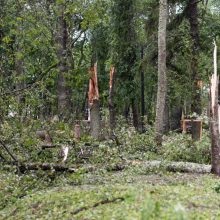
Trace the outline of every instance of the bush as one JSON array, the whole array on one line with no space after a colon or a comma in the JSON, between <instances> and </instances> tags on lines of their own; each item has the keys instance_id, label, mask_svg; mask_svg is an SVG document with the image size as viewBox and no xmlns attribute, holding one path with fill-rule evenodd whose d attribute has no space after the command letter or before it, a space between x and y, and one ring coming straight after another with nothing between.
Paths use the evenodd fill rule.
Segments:
<instances>
[{"instance_id":1,"label":"bush","mask_svg":"<svg viewBox=\"0 0 220 220\"><path fill-rule=\"evenodd\" d=\"M161 150L160 152L164 159L171 161L183 161L199 163L204 163L206 164L211 162L211 145L209 136L207 131L203 132L202 140L197 142L192 141L191 136L192 135L184 134L170 133L170 135L166 137Z\"/></svg>"}]
</instances>

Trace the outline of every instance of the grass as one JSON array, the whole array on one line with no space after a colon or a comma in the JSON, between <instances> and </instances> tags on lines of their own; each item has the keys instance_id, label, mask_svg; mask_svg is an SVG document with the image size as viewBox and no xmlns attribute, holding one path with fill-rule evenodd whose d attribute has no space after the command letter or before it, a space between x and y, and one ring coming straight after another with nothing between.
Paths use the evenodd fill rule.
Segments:
<instances>
[{"instance_id":1,"label":"grass","mask_svg":"<svg viewBox=\"0 0 220 220\"><path fill-rule=\"evenodd\" d=\"M154 140L154 131L150 129L144 134L139 134L132 129L121 126L120 130L116 132L120 141L119 147L112 139L96 143L87 136L71 148L66 166L76 166L79 171L73 174L58 174L51 171L39 171L31 172L21 175L16 175L16 170L10 166L6 167L0 167L0 220L5 219L39 219L52 220L56 219L103 220L125 220L146 220L150 219L161 220L220 219L220 182L218 178L212 175L182 174L165 172L161 167L152 170L145 167L137 166L130 167L118 172L108 172L104 167L112 167L123 162L123 158L130 160L141 160L184 161L210 164L210 142L209 133L204 131L202 142L193 143L189 135L170 133L165 138L161 149L157 150ZM39 153L41 149L34 132L30 133L31 128L21 131L7 124L3 135L8 145L21 161L57 163L58 148ZM72 140L71 130L63 124L57 124L58 128L53 130L61 130L62 136L54 134L55 143L61 143L65 140ZM93 172L86 173L82 166L91 165L97 167ZM16 136L20 131L21 137ZM83 151L83 155L79 155Z\"/></svg>"},{"instance_id":2,"label":"grass","mask_svg":"<svg viewBox=\"0 0 220 220\"><path fill-rule=\"evenodd\" d=\"M84 174L73 174L67 177L62 177L67 179L65 184L61 186L59 183L36 192L32 191L22 198L17 198L15 202L8 205L0 211L0 219L95 219L126 219L130 220L137 219L214 219L220 219L220 196L216 187L218 188L219 179L212 175L202 175L171 173L145 174L128 169L122 172L99 172ZM0 183L2 187L5 180L1 178ZM110 201L119 197L120 200ZM76 186L76 178L78 182Z\"/></svg>"}]
</instances>

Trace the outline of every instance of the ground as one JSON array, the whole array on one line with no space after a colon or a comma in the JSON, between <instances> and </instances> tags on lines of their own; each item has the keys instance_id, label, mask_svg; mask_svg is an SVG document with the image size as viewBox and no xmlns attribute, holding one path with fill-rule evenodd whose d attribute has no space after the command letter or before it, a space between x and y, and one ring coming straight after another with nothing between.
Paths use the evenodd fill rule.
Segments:
<instances>
[{"instance_id":1,"label":"ground","mask_svg":"<svg viewBox=\"0 0 220 220\"><path fill-rule=\"evenodd\" d=\"M131 168L124 169L126 170L115 172L109 172L105 170L101 170L87 173L75 173L67 176L63 175L59 177L62 179L62 185L58 182L53 183L50 187L36 191L32 190L21 196L17 196L13 202L11 200L0 212L0 219L95 219L133 219L216 219L220 219L220 209L219 180L216 176L210 175L176 173L158 172L157 173L147 172ZM3 192L5 189L6 180L3 175L0 181ZM11 176L11 179L16 178Z\"/></svg>"}]
</instances>

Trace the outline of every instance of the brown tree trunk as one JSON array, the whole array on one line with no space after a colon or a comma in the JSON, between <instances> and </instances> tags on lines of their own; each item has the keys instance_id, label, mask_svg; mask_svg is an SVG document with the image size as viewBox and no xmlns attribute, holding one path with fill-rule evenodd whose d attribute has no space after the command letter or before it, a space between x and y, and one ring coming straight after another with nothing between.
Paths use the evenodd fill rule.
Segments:
<instances>
[{"instance_id":1,"label":"brown tree trunk","mask_svg":"<svg viewBox=\"0 0 220 220\"><path fill-rule=\"evenodd\" d=\"M23 65L23 60L21 58L17 57L15 59L15 64L16 76L18 79L16 85L16 90L22 90L25 86L23 78L21 81L21 78L24 72ZM22 111L23 107L22 104L24 104L25 100L24 95L21 93L17 95L17 101L19 105L19 113L20 117L22 115ZM18 52L21 53L20 49L19 48Z\"/></svg>"},{"instance_id":2,"label":"brown tree trunk","mask_svg":"<svg viewBox=\"0 0 220 220\"><path fill-rule=\"evenodd\" d=\"M165 124L165 119L164 115L166 102L167 86L166 65L166 36L167 16L167 0L160 0L159 18L158 39L158 85L157 96L156 117L156 122L155 126L156 132L156 140L159 146L160 145L162 144L162 138L164 131Z\"/></svg>"},{"instance_id":3,"label":"brown tree trunk","mask_svg":"<svg viewBox=\"0 0 220 220\"><path fill-rule=\"evenodd\" d=\"M145 80L143 66L141 68L141 131L143 134L144 130L144 124L145 108ZM144 49L142 46L141 51L141 57L143 63L144 55Z\"/></svg>"},{"instance_id":4,"label":"brown tree trunk","mask_svg":"<svg viewBox=\"0 0 220 220\"><path fill-rule=\"evenodd\" d=\"M94 100L93 103L90 108L90 115L91 119L90 123L91 129L91 136L95 139L99 139L100 137L101 126L100 123L100 113L99 104L99 100Z\"/></svg>"},{"instance_id":5,"label":"brown tree trunk","mask_svg":"<svg viewBox=\"0 0 220 220\"><path fill-rule=\"evenodd\" d=\"M58 109L58 113L61 118L67 118L70 112L70 106L69 89L68 89L66 76L68 72L67 55L67 43L68 39L67 24L66 19L64 13L65 9L65 5L63 3L59 3L58 6L58 14L59 12L58 20L57 45L58 48L57 53L58 60L60 61L59 67L58 80L57 89Z\"/></svg>"},{"instance_id":6,"label":"brown tree trunk","mask_svg":"<svg viewBox=\"0 0 220 220\"><path fill-rule=\"evenodd\" d=\"M198 11L198 0L191 0L190 2L189 0L188 12L188 16L190 27L190 33L192 41L191 51L192 53L191 65L193 89L192 90L192 98L191 111L201 115L202 111L201 100L201 95L200 88L198 83L200 79L199 70L198 71L199 47L199 30Z\"/></svg>"},{"instance_id":7,"label":"brown tree trunk","mask_svg":"<svg viewBox=\"0 0 220 220\"><path fill-rule=\"evenodd\" d=\"M169 109L169 101L167 96L166 98L165 104L164 115L164 132L168 132L170 129L170 124Z\"/></svg>"},{"instance_id":8,"label":"brown tree trunk","mask_svg":"<svg viewBox=\"0 0 220 220\"><path fill-rule=\"evenodd\" d=\"M215 43L214 56L214 74L213 74L211 79L210 94L210 123L211 141L212 147L211 151L212 157L211 156L212 161L212 165L211 172L220 176L220 147L219 128L219 117L220 117L219 113L219 109L220 107L218 103L218 89L219 79L217 75L217 47Z\"/></svg>"},{"instance_id":9,"label":"brown tree trunk","mask_svg":"<svg viewBox=\"0 0 220 220\"><path fill-rule=\"evenodd\" d=\"M22 90L25 86L25 84L24 79L22 79L24 75L24 65L23 56L23 52L20 41L22 37L23 33L23 21L18 21L18 23L17 32L19 33L15 41L16 50L15 57L15 63L16 81L16 90ZM25 107L24 109L25 98L23 93L22 92L18 94L17 94L16 98L18 103L18 113L20 117L21 117L24 112ZM21 16L22 12L22 8L17 11L17 16ZM21 118L20 118L21 120L23 119Z\"/></svg>"},{"instance_id":10,"label":"brown tree trunk","mask_svg":"<svg viewBox=\"0 0 220 220\"><path fill-rule=\"evenodd\" d=\"M139 129L139 116L138 105L136 101L134 100L132 100L132 107L131 105L132 109L133 123L133 125L138 132Z\"/></svg>"},{"instance_id":11,"label":"brown tree trunk","mask_svg":"<svg viewBox=\"0 0 220 220\"><path fill-rule=\"evenodd\" d=\"M90 75L89 89L88 98L90 110L90 120L91 136L95 139L99 139L100 137L101 126L100 117L99 98L98 84L97 67L97 62L90 70L91 77Z\"/></svg>"},{"instance_id":12,"label":"brown tree trunk","mask_svg":"<svg viewBox=\"0 0 220 220\"><path fill-rule=\"evenodd\" d=\"M115 127L115 110L113 98L114 94L115 78L115 68L113 67L111 67L110 74L110 83L109 87L110 85L109 92L109 120L111 133L112 133Z\"/></svg>"}]
</instances>

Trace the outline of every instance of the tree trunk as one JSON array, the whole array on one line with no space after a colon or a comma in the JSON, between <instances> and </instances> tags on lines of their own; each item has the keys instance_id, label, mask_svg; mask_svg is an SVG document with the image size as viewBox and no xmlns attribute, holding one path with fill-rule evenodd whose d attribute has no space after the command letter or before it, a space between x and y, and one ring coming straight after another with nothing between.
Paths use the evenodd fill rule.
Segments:
<instances>
[{"instance_id":1,"label":"tree trunk","mask_svg":"<svg viewBox=\"0 0 220 220\"><path fill-rule=\"evenodd\" d=\"M99 98L98 84L97 67L97 63L93 66L95 67L91 67L90 72L90 79L89 86L88 99L90 110L90 120L91 136L95 139L99 139L100 137L101 126L100 117Z\"/></svg>"},{"instance_id":2,"label":"tree trunk","mask_svg":"<svg viewBox=\"0 0 220 220\"><path fill-rule=\"evenodd\" d=\"M179 130L180 132L181 124L182 108L183 107L179 107L181 106L179 103L179 106L175 104L175 105L172 106L170 114L170 130L174 131L175 130Z\"/></svg>"},{"instance_id":3,"label":"tree trunk","mask_svg":"<svg viewBox=\"0 0 220 220\"><path fill-rule=\"evenodd\" d=\"M144 132L144 124L145 108L145 86L144 88L145 83L144 80L145 82L144 71L142 66L141 68L141 132ZM144 50L142 46L141 51L141 57L143 63L144 54Z\"/></svg>"},{"instance_id":4,"label":"tree trunk","mask_svg":"<svg viewBox=\"0 0 220 220\"><path fill-rule=\"evenodd\" d=\"M159 146L160 145L162 144L162 138L164 131L164 127L165 119L164 114L166 102L167 86L166 65L166 36L167 16L167 0L160 0L159 19L158 40L158 85L157 96L156 117L156 122L155 126L156 132L156 140Z\"/></svg>"},{"instance_id":5,"label":"tree trunk","mask_svg":"<svg viewBox=\"0 0 220 220\"><path fill-rule=\"evenodd\" d=\"M165 104L164 115L164 132L168 132L170 129L170 125L169 110L169 101L167 96L166 98Z\"/></svg>"},{"instance_id":6,"label":"tree trunk","mask_svg":"<svg viewBox=\"0 0 220 220\"><path fill-rule=\"evenodd\" d=\"M58 8L59 17L58 18L58 27L57 40L58 46L57 55L58 59L60 62L59 66L58 81L57 89L58 107L58 113L61 119L62 118L67 118L70 112L70 104L69 93L67 85L67 81L66 76L68 72L67 55L67 42L68 38L67 25L66 19L64 13L65 7L63 3L59 3Z\"/></svg>"},{"instance_id":7,"label":"tree trunk","mask_svg":"<svg viewBox=\"0 0 220 220\"><path fill-rule=\"evenodd\" d=\"M211 172L219 176L220 176L220 147L219 128L219 116L220 118L219 111L220 107L218 103L218 88L219 80L217 74L217 47L215 43L214 56L214 74L213 74L211 79L210 94L210 125L211 139L212 151L211 149L212 158L211 156L212 161L212 165Z\"/></svg>"},{"instance_id":8,"label":"tree trunk","mask_svg":"<svg viewBox=\"0 0 220 220\"><path fill-rule=\"evenodd\" d=\"M111 67L110 74L110 83L109 87L110 85L109 92L109 120L111 133L112 133L115 127L115 110L113 98L114 94L115 78L115 68L113 67Z\"/></svg>"},{"instance_id":9,"label":"tree trunk","mask_svg":"<svg viewBox=\"0 0 220 220\"><path fill-rule=\"evenodd\" d=\"M201 95L200 88L198 83L200 79L199 71L198 70L199 42L199 30L198 11L198 0L192 0L190 1L189 2L188 12L188 16L190 27L190 33L192 41L191 51L192 51L191 67L192 73L192 84L193 82L192 88L193 86L192 93L192 98L191 111L200 114L202 113L201 100Z\"/></svg>"},{"instance_id":10,"label":"tree trunk","mask_svg":"<svg viewBox=\"0 0 220 220\"><path fill-rule=\"evenodd\" d=\"M138 104L137 103L133 98L132 103L132 107L131 105L132 109L133 123L133 125L138 132L139 128L139 117Z\"/></svg>"},{"instance_id":11,"label":"tree trunk","mask_svg":"<svg viewBox=\"0 0 220 220\"><path fill-rule=\"evenodd\" d=\"M91 129L91 136L95 139L99 139L100 137L100 130L101 132L100 123L100 113L99 104L99 100L94 100L93 103L90 108L90 115L91 119L90 123Z\"/></svg>"}]
</instances>

